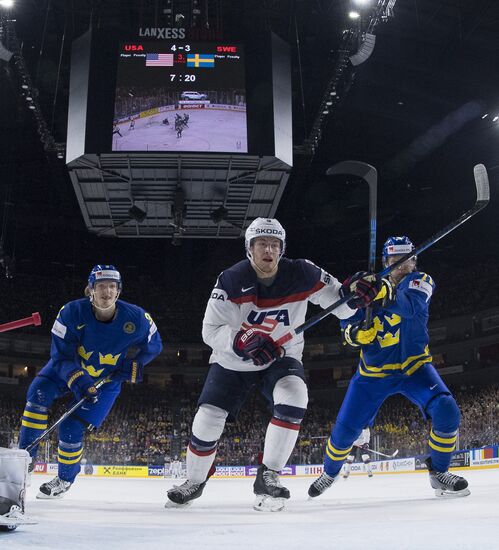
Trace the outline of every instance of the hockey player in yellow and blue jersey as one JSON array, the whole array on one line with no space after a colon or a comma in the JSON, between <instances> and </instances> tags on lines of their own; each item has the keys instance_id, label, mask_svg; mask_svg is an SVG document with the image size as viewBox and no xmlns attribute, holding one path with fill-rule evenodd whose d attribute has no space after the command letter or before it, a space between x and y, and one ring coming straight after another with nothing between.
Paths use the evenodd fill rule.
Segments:
<instances>
[{"instance_id":1,"label":"hockey player in yellow and blue jersey","mask_svg":"<svg viewBox=\"0 0 499 550\"><path fill-rule=\"evenodd\" d=\"M86 397L85 403L59 425L58 464L58 474L52 481L42 484L37 498L53 499L62 497L74 481L80 470L84 432L99 427L107 416L120 392L122 382L138 383L142 380L144 367L162 351L162 343L154 321L142 308L118 299L122 288L121 275L113 265L97 265L91 271L85 291L86 298L69 302L61 308L52 328L52 339L50 359L33 381L27 392L27 402L21 421L20 448L25 448L39 436L47 427L49 409L56 398L70 392L74 395L72 404ZM94 386L95 382L103 378L111 379L97 390ZM36 446L30 452L33 462L37 452Z\"/></svg>"},{"instance_id":2,"label":"hockey player in yellow and blue jersey","mask_svg":"<svg viewBox=\"0 0 499 550\"><path fill-rule=\"evenodd\" d=\"M402 394L419 407L425 418L430 418L432 425L428 441L430 457L426 460L430 476L430 482L437 496L466 496L470 494L466 480L448 472L452 453L455 448L461 413L452 395L432 365L432 357L428 348L429 337L427 328L429 304L435 287L433 279L428 275L416 269L416 257L403 263L391 272L373 304L373 324L368 328L364 326L365 309L359 310L349 319L341 321L344 337L347 343L360 348L360 358L358 370L352 378L327 445L323 473L309 488L309 496L313 498L319 496L337 480L343 463L352 450L352 445L365 426L372 424L382 403L391 395ZM384 268L390 265L415 248L407 237L390 237L384 244L382 256Z\"/></svg>"}]
</instances>

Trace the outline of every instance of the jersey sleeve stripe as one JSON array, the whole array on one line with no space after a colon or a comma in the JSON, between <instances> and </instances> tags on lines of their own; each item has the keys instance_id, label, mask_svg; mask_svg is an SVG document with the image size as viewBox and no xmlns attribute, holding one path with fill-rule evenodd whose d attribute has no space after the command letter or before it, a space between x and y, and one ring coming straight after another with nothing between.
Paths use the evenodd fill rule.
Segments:
<instances>
[{"instance_id":1,"label":"jersey sleeve stripe","mask_svg":"<svg viewBox=\"0 0 499 550\"><path fill-rule=\"evenodd\" d=\"M266 308L275 307L294 302L299 302L305 300L310 296L325 286L325 282L319 281L312 288L306 291L289 295L281 296L276 298L268 299L259 298L254 294L249 295L236 298L227 298L234 303L241 304L251 302L260 308Z\"/></svg>"}]
</instances>

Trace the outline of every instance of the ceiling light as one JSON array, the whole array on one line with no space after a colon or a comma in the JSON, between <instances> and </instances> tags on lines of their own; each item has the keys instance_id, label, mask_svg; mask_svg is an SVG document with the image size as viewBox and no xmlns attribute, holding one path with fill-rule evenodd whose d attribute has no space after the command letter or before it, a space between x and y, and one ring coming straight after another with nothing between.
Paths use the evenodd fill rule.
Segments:
<instances>
[{"instance_id":1,"label":"ceiling light","mask_svg":"<svg viewBox=\"0 0 499 550\"><path fill-rule=\"evenodd\" d=\"M348 15L350 19L355 20L360 18L360 13L356 11L350 11Z\"/></svg>"},{"instance_id":2,"label":"ceiling light","mask_svg":"<svg viewBox=\"0 0 499 550\"><path fill-rule=\"evenodd\" d=\"M353 4L360 6L364 6L368 5L371 1L372 0L353 0Z\"/></svg>"},{"instance_id":3,"label":"ceiling light","mask_svg":"<svg viewBox=\"0 0 499 550\"><path fill-rule=\"evenodd\" d=\"M493 119L493 122L496 122L499 118L499 116L496 115Z\"/></svg>"},{"instance_id":4,"label":"ceiling light","mask_svg":"<svg viewBox=\"0 0 499 550\"><path fill-rule=\"evenodd\" d=\"M7 8L9 8L13 7L14 4L13 0L0 0L0 7Z\"/></svg>"}]
</instances>

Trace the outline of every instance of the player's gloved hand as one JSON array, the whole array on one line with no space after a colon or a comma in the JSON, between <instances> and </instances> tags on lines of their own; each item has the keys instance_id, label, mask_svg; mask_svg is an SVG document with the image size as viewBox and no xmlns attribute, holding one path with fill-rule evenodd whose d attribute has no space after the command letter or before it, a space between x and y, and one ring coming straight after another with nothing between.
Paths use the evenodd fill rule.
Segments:
<instances>
[{"instance_id":1,"label":"player's gloved hand","mask_svg":"<svg viewBox=\"0 0 499 550\"><path fill-rule=\"evenodd\" d=\"M373 325L369 328L363 328L363 323L362 323L349 324L344 330L343 335L346 342L352 346L357 347L362 345L366 345L370 344L376 339L377 330Z\"/></svg>"},{"instance_id":2,"label":"player's gloved hand","mask_svg":"<svg viewBox=\"0 0 499 550\"><path fill-rule=\"evenodd\" d=\"M254 329L249 329L245 331L241 330L235 336L233 344L233 349L236 354L246 360L252 360L256 366L261 366L281 357L284 355L284 349L277 344L269 335Z\"/></svg>"},{"instance_id":3,"label":"player's gloved hand","mask_svg":"<svg viewBox=\"0 0 499 550\"><path fill-rule=\"evenodd\" d=\"M125 359L121 368L114 372L112 377L113 381L123 381L133 383L133 384L141 382L143 378L144 366L139 362L135 360L129 359Z\"/></svg>"},{"instance_id":4,"label":"player's gloved hand","mask_svg":"<svg viewBox=\"0 0 499 550\"><path fill-rule=\"evenodd\" d=\"M381 280L373 273L369 273L364 271L360 271L349 277L344 281L340 289L340 294L342 297L352 293L354 295L346 302L351 308L356 309L366 307L375 299L381 288Z\"/></svg>"},{"instance_id":5,"label":"player's gloved hand","mask_svg":"<svg viewBox=\"0 0 499 550\"><path fill-rule=\"evenodd\" d=\"M373 305L379 305L382 307L395 300L396 294L396 288L392 284L388 278L381 278L381 288L374 300L375 304Z\"/></svg>"},{"instance_id":6,"label":"player's gloved hand","mask_svg":"<svg viewBox=\"0 0 499 550\"><path fill-rule=\"evenodd\" d=\"M67 383L68 387L73 393L78 401L84 398L93 403L97 402L100 394L100 390L94 387L96 380L83 370L80 369L73 372L69 375Z\"/></svg>"}]
</instances>

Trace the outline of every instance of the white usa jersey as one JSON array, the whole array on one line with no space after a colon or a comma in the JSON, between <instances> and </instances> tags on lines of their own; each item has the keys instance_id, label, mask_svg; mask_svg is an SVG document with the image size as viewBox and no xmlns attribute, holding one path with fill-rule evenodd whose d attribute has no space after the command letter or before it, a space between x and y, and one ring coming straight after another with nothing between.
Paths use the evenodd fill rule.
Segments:
<instances>
[{"instance_id":1,"label":"white usa jersey","mask_svg":"<svg viewBox=\"0 0 499 550\"><path fill-rule=\"evenodd\" d=\"M210 363L216 362L225 368L238 371L258 371L269 367L271 363L259 367L235 354L233 350L233 341L238 331L253 328L270 335L275 341L305 321L308 302L319 305L325 309L340 298L339 292L341 285L338 280L308 260L292 260L282 257L274 282L268 287L260 284L249 260L243 260L220 274L208 302L203 321L202 335L204 342L212 348ZM303 334L299 334L284 345L286 355L301 361L304 343ZM356 311L345 304L334 310L334 315L342 319L351 317Z\"/></svg>"},{"instance_id":2,"label":"white usa jersey","mask_svg":"<svg viewBox=\"0 0 499 550\"><path fill-rule=\"evenodd\" d=\"M353 446L361 447L362 446L366 444L369 444L370 438L370 429L368 428L364 428L361 433L359 437L357 438L353 444Z\"/></svg>"}]
</instances>

